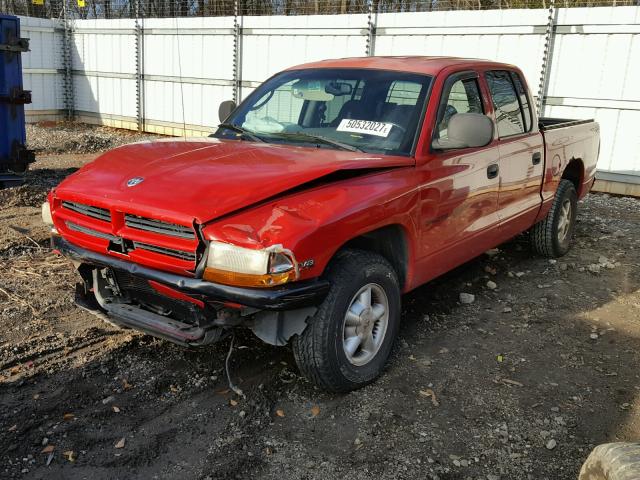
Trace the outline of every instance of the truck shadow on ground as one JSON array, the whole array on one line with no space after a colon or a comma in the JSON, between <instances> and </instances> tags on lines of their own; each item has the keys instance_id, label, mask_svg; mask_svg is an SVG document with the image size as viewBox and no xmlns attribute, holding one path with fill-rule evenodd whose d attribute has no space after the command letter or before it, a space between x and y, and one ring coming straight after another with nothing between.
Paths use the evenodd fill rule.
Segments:
<instances>
[{"instance_id":1,"label":"truck shadow on ground","mask_svg":"<svg viewBox=\"0 0 640 480\"><path fill-rule=\"evenodd\" d=\"M494 475L498 478L576 478L579 466L595 444L616 439L630 440L640 432L638 362L640 348L638 256L630 238L593 240L601 220L591 220L597 204L578 225L576 245L569 255L555 263L531 256L523 236L503 246L495 257L485 255L405 296L399 341L385 374L372 385L343 396L321 392L299 376L289 349L266 346L249 334L239 335L231 360L232 377L247 397L239 397L228 389L223 369L228 342L201 350L188 350L132 332L115 330L72 306L61 306L44 314L42 331L2 345L0 456L5 478L241 478L417 478L453 479ZM585 269L602 255L620 260L621 266L594 274ZM463 306L457 301L460 291L475 294L475 303ZM45 465L50 453L42 453L44 440L55 446L50 466ZM61 285L59 294L70 296L70 285ZM494 290L486 286L488 279L498 284ZM21 321L36 322L26 314ZM124 448L115 448L124 437Z\"/></svg>"}]
</instances>

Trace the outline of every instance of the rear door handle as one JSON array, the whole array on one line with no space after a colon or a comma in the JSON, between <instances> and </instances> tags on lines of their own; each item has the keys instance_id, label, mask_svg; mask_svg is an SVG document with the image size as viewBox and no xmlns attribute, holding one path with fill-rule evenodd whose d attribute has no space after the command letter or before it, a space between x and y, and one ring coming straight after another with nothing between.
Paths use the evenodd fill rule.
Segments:
<instances>
[{"instance_id":1,"label":"rear door handle","mask_svg":"<svg viewBox=\"0 0 640 480\"><path fill-rule=\"evenodd\" d=\"M487 178L492 179L497 177L499 172L499 165L497 164L492 164L487 167Z\"/></svg>"},{"instance_id":2,"label":"rear door handle","mask_svg":"<svg viewBox=\"0 0 640 480\"><path fill-rule=\"evenodd\" d=\"M532 161L533 165L538 165L541 161L541 153L539 152L534 152L532 156Z\"/></svg>"}]
</instances>

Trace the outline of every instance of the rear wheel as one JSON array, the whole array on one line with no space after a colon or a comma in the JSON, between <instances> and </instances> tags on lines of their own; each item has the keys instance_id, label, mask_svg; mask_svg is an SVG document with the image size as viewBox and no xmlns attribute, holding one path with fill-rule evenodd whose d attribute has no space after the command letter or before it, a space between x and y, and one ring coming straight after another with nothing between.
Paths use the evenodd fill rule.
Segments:
<instances>
[{"instance_id":1,"label":"rear wheel","mask_svg":"<svg viewBox=\"0 0 640 480\"><path fill-rule=\"evenodd\" d=\"M373 381L382 371L390 355L399 325L400 307L400 289L396 273L386 259L376 254L358 250L346 250L339 253L328 269L327 277L331 284L329 293L304 332L293 341L293 350L296 361L301 371L308 379L326 390L344 392L356 389Z\"/></svg>"},{"instance_id":2,"label":"rear wheel","mask_svg":"<svg viewBox=\"0 0 640 480\"><path fill-rule=\"evenodd\" d=\"M539 254L549 257L559 257L567 253L570 248L577 214L577 193L573 184L571 181L564 179L559 184L551 209L545 218L534 226L530 232L531 243L534 250Z\"/></svg>"}]
</instances>

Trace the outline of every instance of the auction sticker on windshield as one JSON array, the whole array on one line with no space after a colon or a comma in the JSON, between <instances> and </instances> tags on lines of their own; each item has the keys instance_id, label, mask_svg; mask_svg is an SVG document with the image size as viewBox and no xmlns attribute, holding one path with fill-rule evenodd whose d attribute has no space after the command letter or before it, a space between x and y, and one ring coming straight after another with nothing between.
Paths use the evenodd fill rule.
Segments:
<instances>
[{"instance_id":1,"label":"auction sticker on windshield","mask_svg":"<svg viewBox=\"0 0 640 480\"><path fill-rule=\"evenodd\" d=\"M387 137L391 130L394 124L388 123L363 120L347 119L343 119L338 126L336 130L339 131L372 135L383 137Z\"/></svg>"}]
</instances>

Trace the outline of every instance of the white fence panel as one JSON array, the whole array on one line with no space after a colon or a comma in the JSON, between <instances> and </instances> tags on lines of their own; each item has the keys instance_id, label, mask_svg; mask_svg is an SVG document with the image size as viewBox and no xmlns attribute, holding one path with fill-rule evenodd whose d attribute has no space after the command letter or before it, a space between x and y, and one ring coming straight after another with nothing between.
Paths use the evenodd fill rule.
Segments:
<instances>
[{"instance_id":1,"label":"white fence panel","mask_svg":"<svg viewBox=\"0 0 640 480\"><path fill-rule=\"evenodd\" d=\"M601 153L597 169L615 174L636 176L635 181L640 184L640 86L640 7L599 7L587 8L563 9L559 11L553 55L551 62L546 115L571 118L595 118L601 125Z\"/></svg>"},{"instance_id":2,"label":"white fence panel","mask_svg":"<svg viewBox=\"0 0 640 480\"><path fill-rule=\"evenodd\" d=\"M171 133L174 124L186 124L188 130L210 131L218 122L218 106L222 100L233 98L233 17L213 17L209 18L152 19L144 20L144 114L153 131ZM154 123L162 128L153 128Z\"/></svg>"},{"instance_id":3,"label":"white fence panel","mask_svg":"<svg viewBox=\"0 0 640 480\"><path fill-rule=\"evenodd\" d=\"M107 118L121 121L137 117L136 106L135 25L134 20L126 19L124 20L77 20L74 27L73 46L71 54L73 75L74 107L81 119L88 117Z\"/></svg>"},{"instance_id":4,"label":"white fence panel","mask_svg":"<svg viewBox=\"0 0 640 480\"><path fill-rule=\"evenodd\" d=\"M532 90L536 94L541 70L544 47L544 36L548 13L546 10L494 10L481 12L473 11L447 11L416 13L400 13L382 14L378 16L378 33L375 40L375 55L405 55L454 56L495 60L517 65L522 69Z\"/></svg>"},{"instance_id":5,"label":"white fence panel","mask_svg":"<svg viewBox=\"0 0 640 480\"><path fill-rule=\"evenodd\" d=\"M241 98L245 98L257 85L275 73L294 65L331 58L339 58L365 55L366 37L363 31L367 25L367 14L350 15L273 16L264 16L244 17L242 23L243 32L241 57L242 61L241 71L243 80Z\"/></svg>"},{"instance_id":6,"label":"white fence panel","mask_svg":"<svg viewBox=\"0 0 640 480\"><path fill-rule=\"evenodd\" d=\"M62 68L62 23L56 20L20 17L21 27L21 36L30 39L30 51L22 54L23 77L24 89L32 91L32 103L25 106L26 114L29 121L36 121L57 117L64 106L62 82L62 77L59 73Z\"/></svg>"},{"instance_id":7,"label":"white fence panel","mask_svg":"<svg viewBox=\"0 0 640 480\"><path fill-rule=\"evenodd\" d=\"M612 176L625 175L633 184L640 181L640 6L558 9L546 96L545 115L570 118L595 118L601 125L602 144L599 170ZM143 19L141 111L145 130L179 135L186 129L188 134L201 134L211 131L218 122L217 110L221 101L234 97L234 17ZM515 64L523 70L534 95L538 93L544 50L548 9L526 10L450 11L414 13L387 13L374 16L377 29L373 46L375 55L436 55L484 58ZM240 17L241 34L237 52L241 99L246 97L258 84L275 73L292 65L329 58L363 56L366 51L368 16L360 15L266 16ZM74 25L73 59L75 108L80 119L129 128L137 128L135 20L77 20ZM23 29L32 39L32 52L24 55L25 85L33 90L34 104L28 107L29 111L63 109L62 82L61 22L23 18Z\"/></svg>"}]
</instances>

